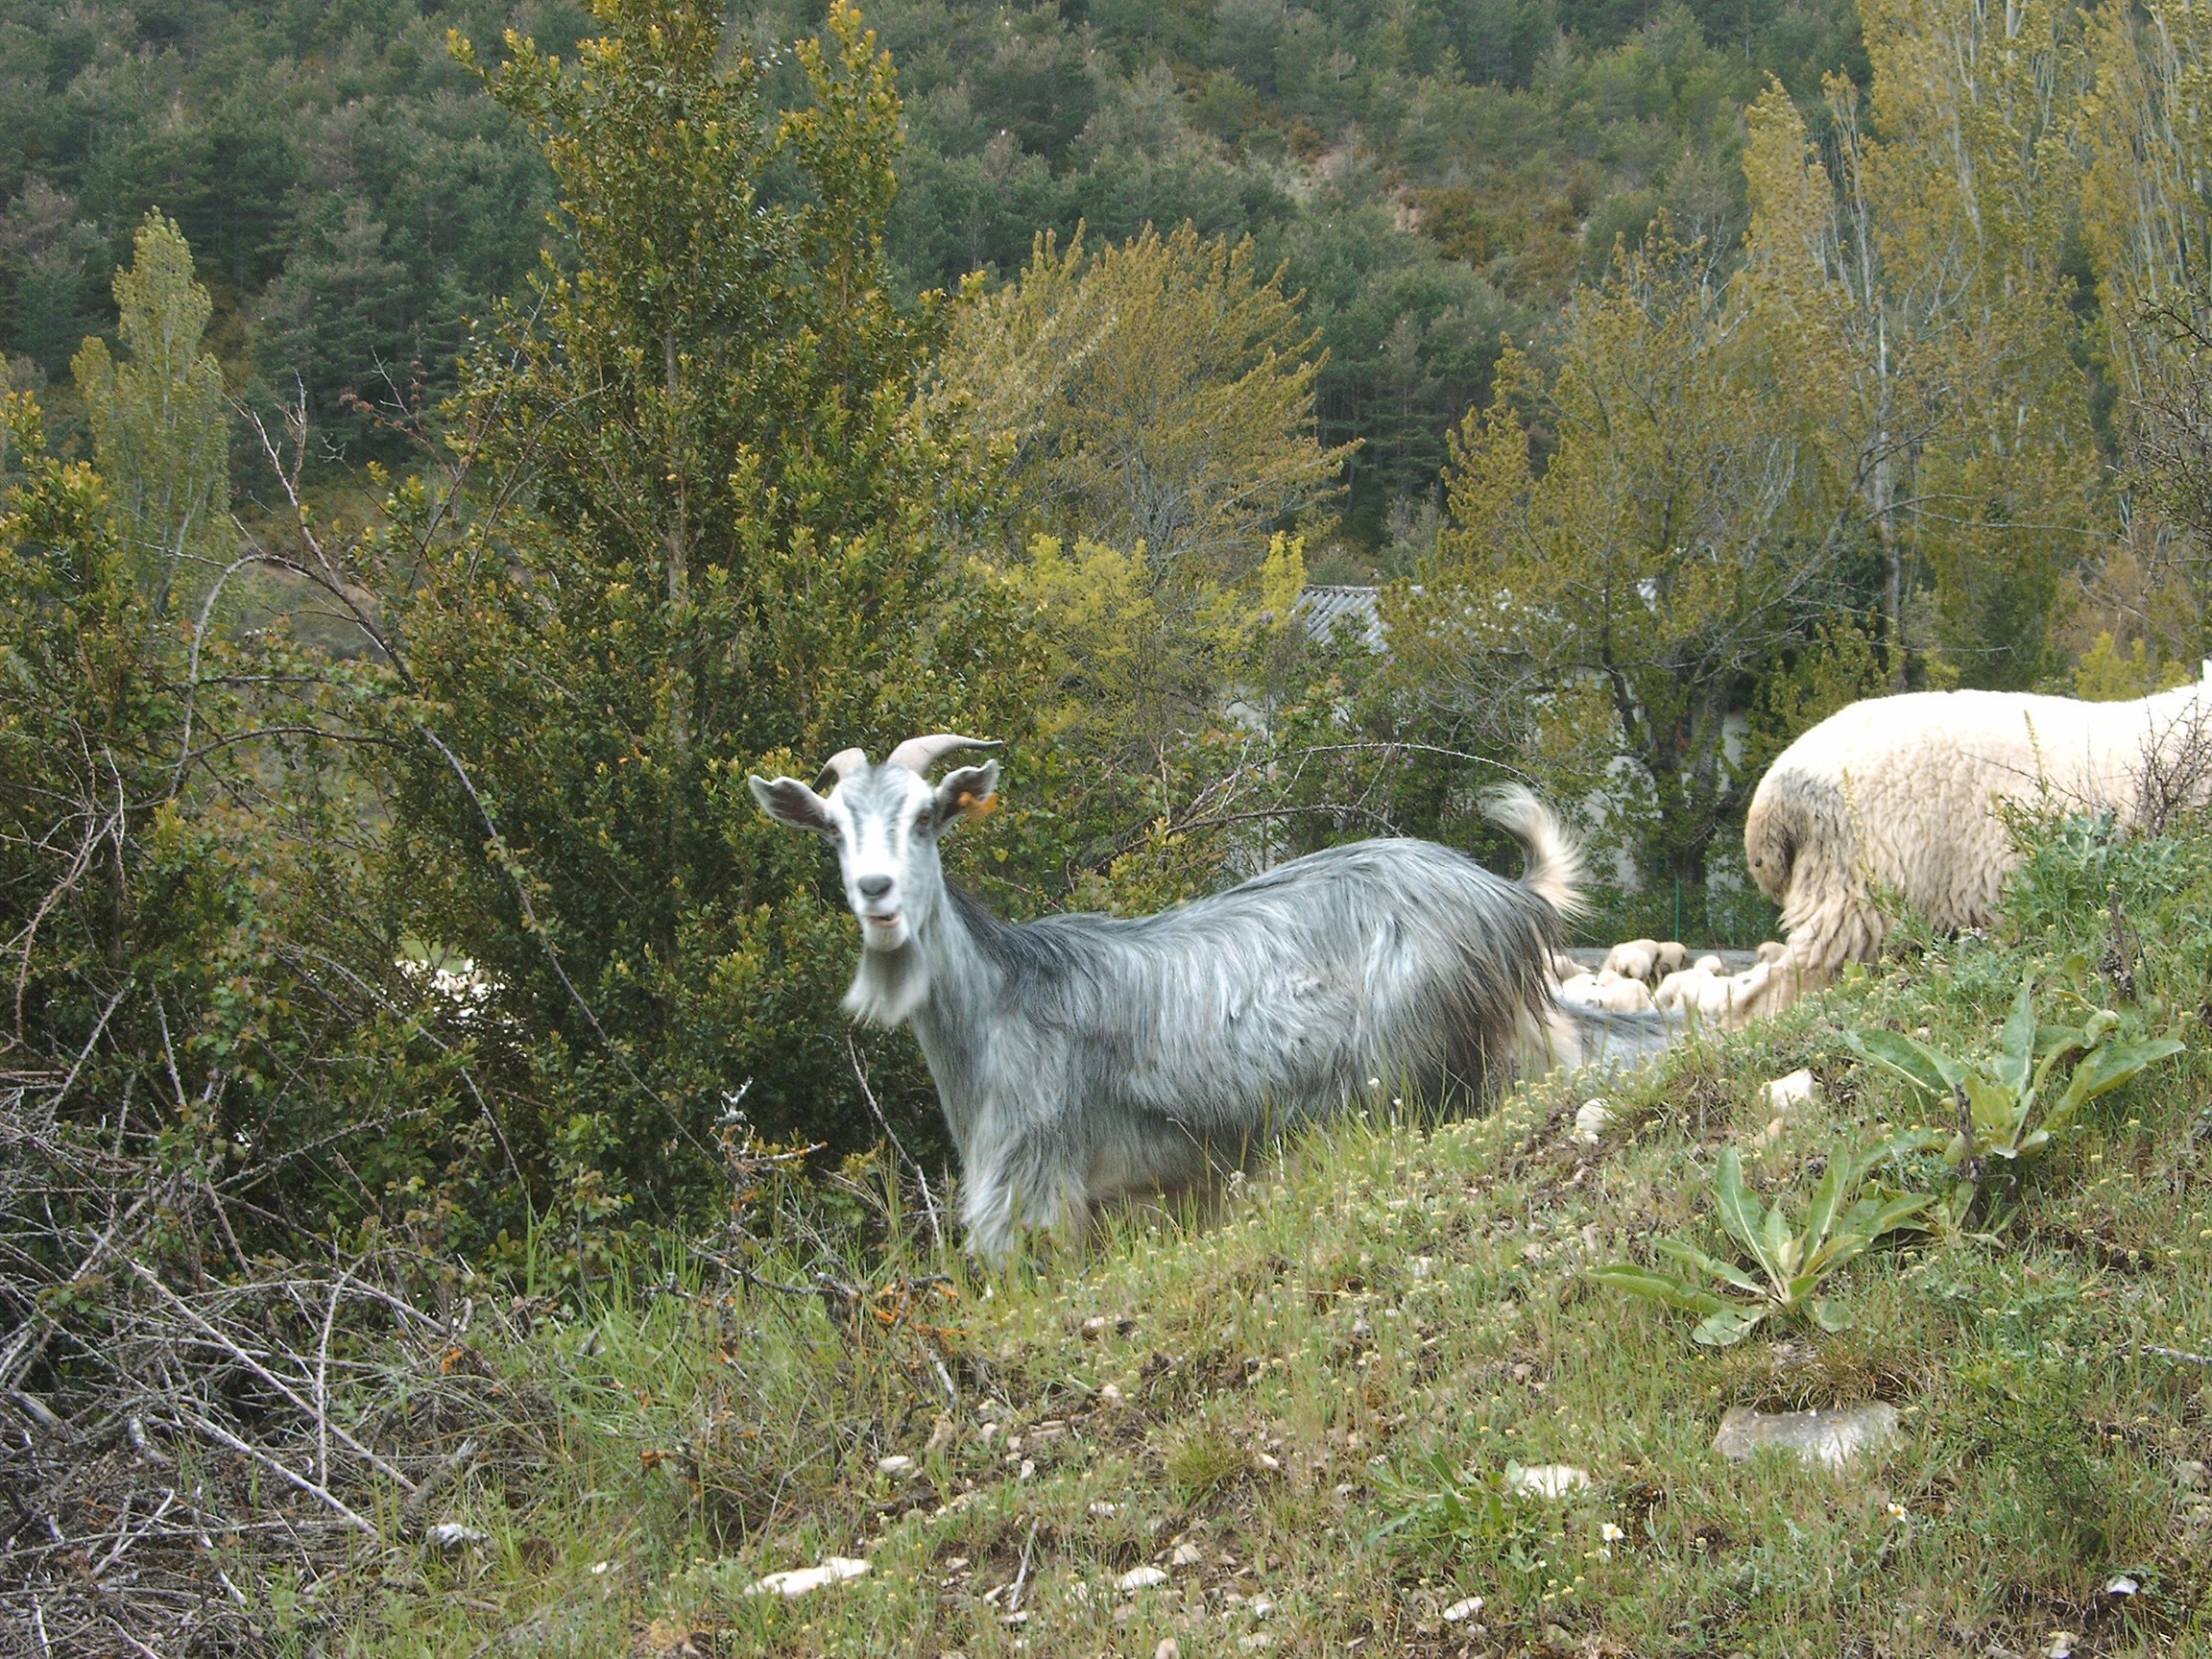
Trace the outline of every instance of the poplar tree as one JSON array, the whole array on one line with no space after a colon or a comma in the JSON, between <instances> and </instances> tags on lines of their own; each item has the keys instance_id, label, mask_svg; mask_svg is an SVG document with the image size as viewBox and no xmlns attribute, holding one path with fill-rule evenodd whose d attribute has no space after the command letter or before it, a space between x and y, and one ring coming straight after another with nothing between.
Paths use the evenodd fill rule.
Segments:
<instances>
[{"instance_id":1,"label":"poplar tree","mask_svg":"<svg viewBox=\"0 0 2212 1659\"><path fill-rule=\"evenodd\" d=\"M2131 467L2130 483L2152 508L2150 533L2139 538L2148 557L2133 559L2138 584L2186 618L2179 631L2203 647L2202 618L2212 599L2212 208L2202 188L2212 157L2212 16L2203 7L2151 0L2139 7L2111 1L2095 12L2088 36L2094 81L2081 108L2080 132L2087 156L2080 200L2082 230L2095 261L2108 359L2121 395L2120 422Z\"/></svg>"},{"instance_id":2,"label":"poplar tree","mask_svg":"<svg viewBox=\"0 0 2212 1659\"><path fill-rule=\"evenodd\" d=\"M1950 0L1863 0L1862 14L1873 74L1872 112L1879 142L1869 159L1869 192L1893 280L1905 276L1939 291L1944 369L1950 387L1942 423L1921 446L1912 484L1911 524L1915 548L1931 577L1939 642L1962 677L1976 685L2032 686L2051 666L2052 630L2063 574L2084 555L2099 472L2064 252L2080 185L2073 126L2085 69L2078 12L2059 0L2017 0L2004 7L1955 4Z\"/></svg>"},{"instance_id":3,"label":"poplar tree","mask_svg":"<svg viewBox=\"0 0 2212 1659\"><path fill-rule=\"evenodd\" d=\"M1699 884L1748 787L1731 753L1727 721L1744 685L1836 603L1838 552L1800 428L1725 296L1705 282L1706 260L1661 231L1644 250L1623 256L1601 288L1577 297L1551 376L1517 350L1505 353L1490 406L1470 415L1455 442L1446 491L1450 521L1413 588L1392 593L1393 643L1408 688L1434 703L1491 706L1489 724L1551 775L1605 786L1653 874ZM1539 424L1552 441L1540 472L1532 432Z\"/></svg>"},{"instance_id":4,"label":"poplar tree","mask_svg":"<svg viewBox=\"0 0 2212 1659\"><path fill-rule=\"evenodd\" d=\"M133 263L113 277L122 362L98 336L87 338L71 364L92 434L97 464L109 491L125 544L130 548L158 618L180 589L203 586L227 563L233 541L228 521L228 413L223 373L214 356L200 349L212 301L195 278L191 250L176 224L155 209L135 233Z\"/></svg>"},{"instance_id":5,"label":"poplar tree","mask_svg":"<svg viewBox=\"0 0 2212 1659\"><path fill-rule=\"evenodd\" d=\"M1253 243L1203 239L1189 222L1164 236L1151 227L1124 243L1088 250L1079 231L1063 250L1050 234L1040 236L1019 279L962 307L942 362L940 398L963 404L980 436L1005 448L1018 529L1071 541L1080 536L1135 554L1169 585L1244 581L1260 567L1275 531L1302 523L1321 530L1353 445L1324 446L1315 437L1314 384L1327 360L1278 272L1262 274Z\"/></svg>"}]
</instances>

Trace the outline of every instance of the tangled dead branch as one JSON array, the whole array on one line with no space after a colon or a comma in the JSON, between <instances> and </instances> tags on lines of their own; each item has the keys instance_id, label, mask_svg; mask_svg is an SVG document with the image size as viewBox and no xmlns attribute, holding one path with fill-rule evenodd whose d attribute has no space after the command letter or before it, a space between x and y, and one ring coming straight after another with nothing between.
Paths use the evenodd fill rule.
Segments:
<instances>
[{"instance_id":1,"label":"tangled dead branch","mask_svg":"<svg viewBox=\"0 0 2212 1659\"><path fill-rule=\"evenodd\" d=\"M311 1260L205 1253L197 1240L234 1238L223 1186L57 1117L57 1088L13 1086L0 1096L0 1632L25 1632L28 1652L231 1652L265 1648L349 1568L421 1548L455 1482L478 1470L518 1471L546 1457L550 1406L494 1371L470 1343L471 1327L491 1319L453 1273L400 1247L322 1252Z\"/></svg>"}]
</instances>

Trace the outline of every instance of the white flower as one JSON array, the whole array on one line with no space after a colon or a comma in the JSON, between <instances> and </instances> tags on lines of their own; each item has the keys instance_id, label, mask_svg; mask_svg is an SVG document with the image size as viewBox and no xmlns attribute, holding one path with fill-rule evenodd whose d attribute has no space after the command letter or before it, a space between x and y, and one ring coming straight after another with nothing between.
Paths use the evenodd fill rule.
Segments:
<instances>
[{"instance_id":1,"label":"white flower","mask_svg":"<svg viewBox=\"0 0 2212 1659\"><path fill-rule=\"evenodd\" d=\"M1911 1519L1908 1509L1902 1504L1891 1501L1887 1507L1887 1512L1890 1520L1899 1524L1907 1524Z\"/></svg>"},{"instance_id":2,"label":"white flower","mask_svg":"<svg viewBox=\"0 0 2212 1659\"><path fill-rule=\"evenodd\" d=\"M1602 1540L1607 1543L1621 1542L1626 1535L1623 1529L1610 1522L1601 1525L1600 1535Z\"/></svg>"}]
</instances>

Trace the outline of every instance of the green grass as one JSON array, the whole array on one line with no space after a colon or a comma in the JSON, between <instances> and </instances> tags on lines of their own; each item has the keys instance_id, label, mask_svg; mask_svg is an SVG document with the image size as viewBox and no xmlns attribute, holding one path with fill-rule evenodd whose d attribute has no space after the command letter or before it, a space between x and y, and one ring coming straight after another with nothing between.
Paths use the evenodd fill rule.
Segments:
<instances>
[{"instance_id":1,"label":"green grass","mask_svg":"<svg viewBox=\"0 0 2212 1659\"><path fill-rule=\"evenodd\" d=\"M401 1554L312 1645L369 1653L1151 1655L1171 1636L1181 1654L2030 1655L2070 1630L2084 1656L2212 1652L2212 1494L2201 1490L2212 1370L2148 1350L2212 1351L2212 1070L2198 1016L2182 1021L2191 1051L2100 1102L2031 1174L2016 1219L1994 1238L1916 1237L1859 1259L1823 1287L1854 1316L1849 1331L1768 1327L1724 1352L1692 1343L1693 1319L1590 1285L1584 1267L1649 1257L1655 1235L1725 1250L1709 1196L1717 1152L1734 1144L1760 1196L1807 1191L1830 1147L1913 1120L1907 1090L1851 1060L1841 1029L1882 1023L1970 1053L1986 1050L2023 971L2058 955L2043 934L2026 943L1907 941L1907 954L1745 1035L1692 1045L1609 1097L1621 1116L1597 1145L1573 1139L1573 1113L1594 1087L1559 1077L1510 1094L1492 1116L1433 1131L1355 1120L1306 1140L1201 1220L1125 1216L1085 1252L985 1279L922 1251L909 1214L828 1270L869 1287L938 1270L950 1283L832 1320L821 1297L729 1283L696 1259L641 1266L586 1315L484 1328L481 1362L536 1401L542 1454L486 1466L440 1510L490 1535L457 1556ZM1837 1405L1872 1397L1899 1407L1905 1437L1841 1474L1720 1460L1710 1446L1723 1409ZM867 1557L869 1575L792 1600L743 1594L759 1575L835 1555ZM2203 962L2151 950L2135 1025L2168 1024ZM1508 1464L1581 1467L1592 1484L1556 1503L1499 1496ZM759 1259L760 1276L803 1284L824 1247L796 1225ZM1823 1101L1776 1121L1762 1083L1803 1065L1821 1079ZM891 1188L879 1166L847 1171L859 1191ZM1116 1581L1147 1565L1168 1581L1126 1592ZM1479 1595L1481 1610L1448 1623L1443 1609ZM1934 1157L1905 1180L1941 1182Z\"/></svg>"}]
</instances>

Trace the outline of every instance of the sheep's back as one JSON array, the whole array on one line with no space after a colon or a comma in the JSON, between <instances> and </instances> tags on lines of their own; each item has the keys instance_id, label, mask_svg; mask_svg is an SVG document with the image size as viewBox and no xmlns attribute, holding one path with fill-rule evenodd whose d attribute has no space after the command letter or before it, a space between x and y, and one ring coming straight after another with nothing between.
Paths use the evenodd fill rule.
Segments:
<instances>
[{"instance_id":1,"label":"sheep's back","mask_svg":"<svg viewBox=\"0 0 2212 1659\"><path fill-rule=\"evenodd\" d=\"M2147 737L2179 711L2190 691L2132 703L2102 704L2023 693L1958 691L1906 694L1855 703L1808 731L1778 757L1757 789L1746 830L1746 854L1756 860L1786 841L1793 846L1783 906L1792 928L1806 925L1812 908L1872 883L1894 889L1939 927L1982 925L1992 918L2005 877L2015 861L1999 808L2000 803L2047 801L2062 809L2128 809Z\"/></svg>"}]
</instances>

